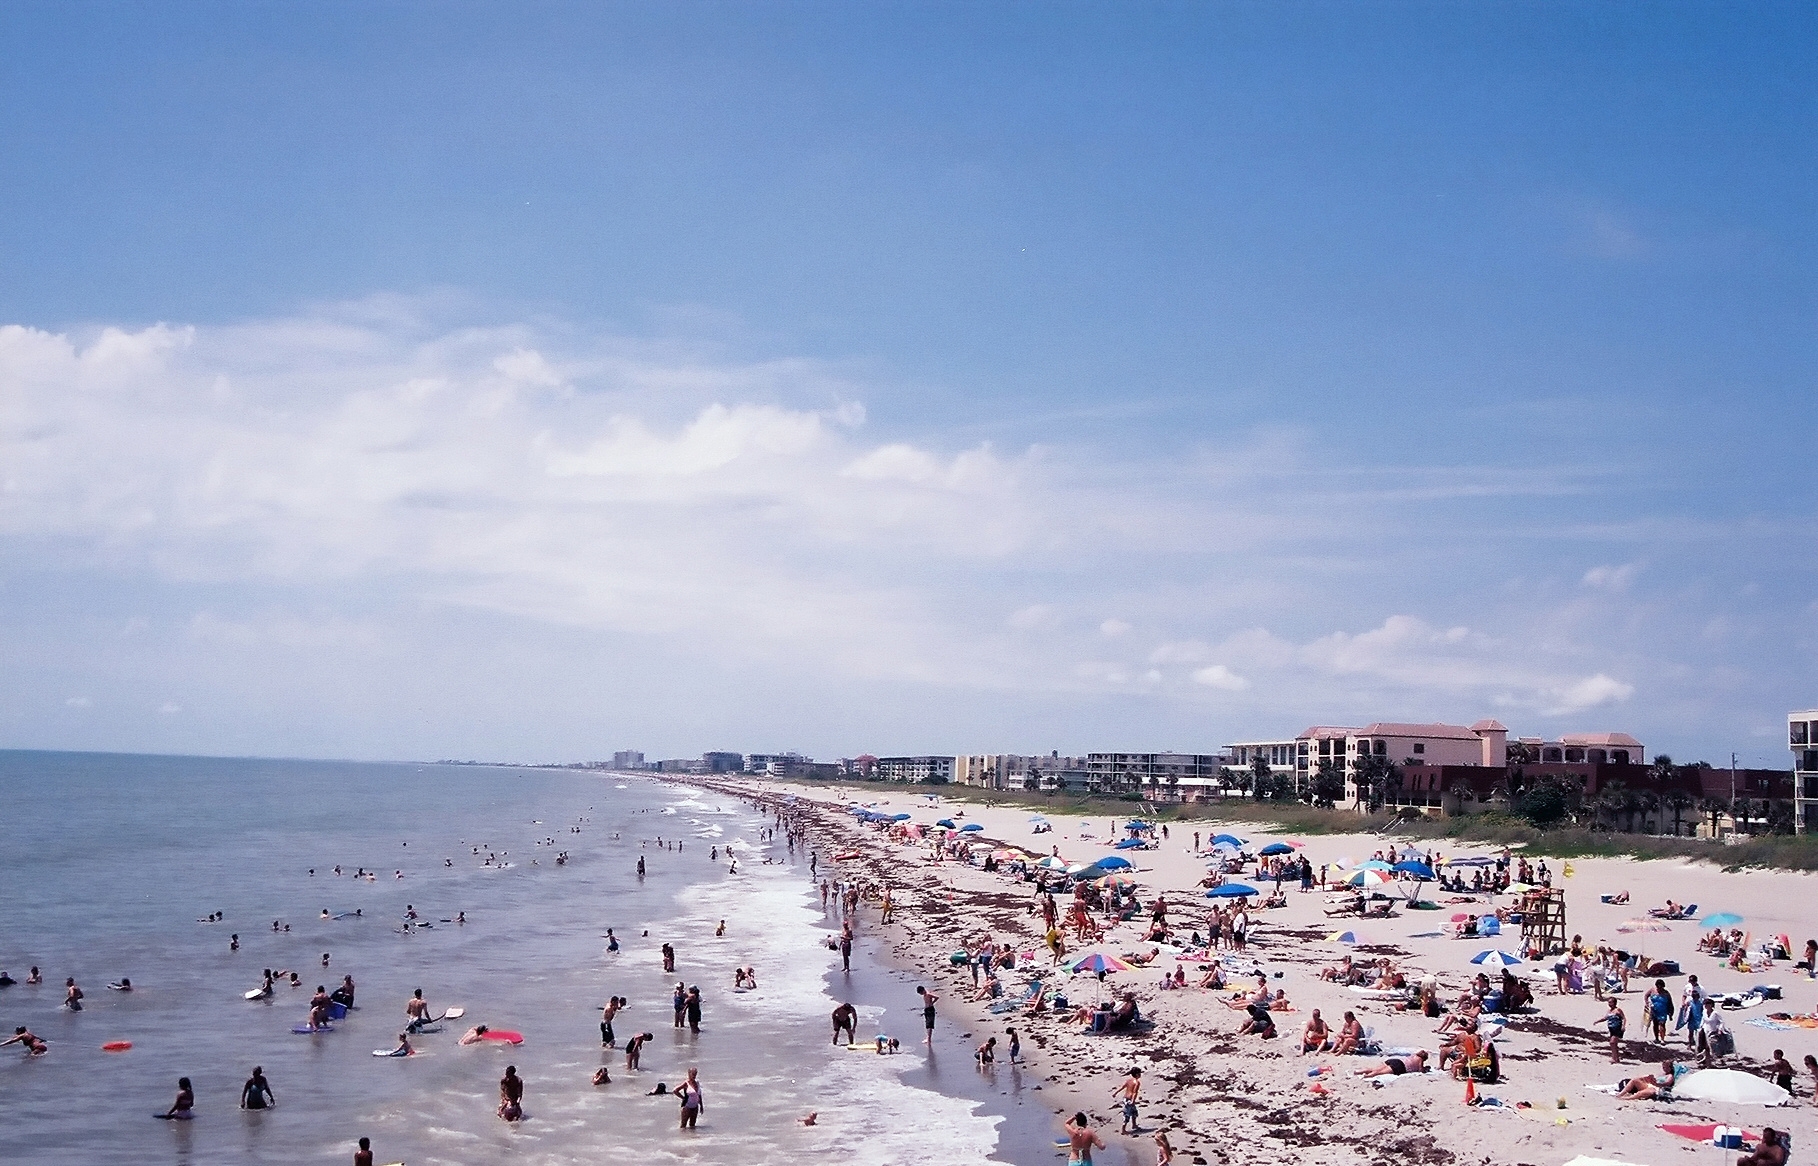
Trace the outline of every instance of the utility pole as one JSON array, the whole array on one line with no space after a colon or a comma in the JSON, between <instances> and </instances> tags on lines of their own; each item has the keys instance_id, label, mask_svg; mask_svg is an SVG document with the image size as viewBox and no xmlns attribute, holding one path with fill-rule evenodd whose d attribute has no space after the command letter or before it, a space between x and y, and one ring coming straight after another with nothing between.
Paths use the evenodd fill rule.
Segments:
<instances>
[{"instance_id":1,"label":"utility pole","mask_svg":"<svg viewBox=\"0 0 1818 1166\"><path fill-rule=\"evenodd\" d=\"M1732 822L1736 825L1735 811L1737 791L1737 754L1732 752L1730 769L1731 777L1731 808Z\"/></svg>"}]
</instances>

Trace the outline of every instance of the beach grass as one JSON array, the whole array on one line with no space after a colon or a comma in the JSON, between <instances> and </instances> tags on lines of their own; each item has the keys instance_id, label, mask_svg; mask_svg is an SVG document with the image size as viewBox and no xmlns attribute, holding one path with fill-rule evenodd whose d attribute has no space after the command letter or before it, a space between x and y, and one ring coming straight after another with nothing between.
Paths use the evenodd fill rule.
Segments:
<instances>
[{"instance_id":1,"label":"beach grass","mask_svg":"<svg viewBox=\"0 0 1818 1166\"><path fill-rule=\"evenodd\" d=\"M1160 822L1247 824L1285 833L1310 835L1372 833L1387 839L1428 840L1521 848L1526 853L1560 858L1621 857L1636 859L1681 859L1708 862L1727 870L1754 868L1805 871L1818 870L1818 836L1760 835L1733 842L1595 830L1574 826L1540 829L1520 818L1492 811L1447 817L1404 816L1385 811L1371 814L1343 808L1327 810L1301 804L1233 797L1210 803L1157 802L1131 795L1098 795L1064 792L999 791L954 784L898 785L847 780L793 781L817 785L852 785L938 794L948 800L983 804L1025 806L1034 812L1092 815L1141 816Z\"/></svg>"}]
</instances>

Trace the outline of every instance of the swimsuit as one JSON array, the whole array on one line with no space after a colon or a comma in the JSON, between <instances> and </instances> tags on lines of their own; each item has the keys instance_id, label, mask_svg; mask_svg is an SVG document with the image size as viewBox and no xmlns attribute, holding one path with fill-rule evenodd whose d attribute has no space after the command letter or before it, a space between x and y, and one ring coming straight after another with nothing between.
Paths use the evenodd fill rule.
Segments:
<instances>
[{"instance_id":1,"label":"swimsuit","mask_svg":"<svg viewBox=\"0 0 1818 1166\"><path fill-rule=\"evenodd\" d=\"M1404 1061L1398 1058L1388 1058L1385 1063L1389 1066L1393 1075L1401 1075L1407 1071L1406 1066Z\"/></svg>"}]
</instances>

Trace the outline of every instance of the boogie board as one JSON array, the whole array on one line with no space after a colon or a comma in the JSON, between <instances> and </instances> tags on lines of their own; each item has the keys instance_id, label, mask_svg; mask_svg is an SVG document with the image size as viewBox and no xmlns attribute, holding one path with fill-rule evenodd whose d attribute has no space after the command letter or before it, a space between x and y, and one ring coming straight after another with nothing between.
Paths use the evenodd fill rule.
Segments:
<instances>
[{"instance_id":1,"label":"boogie board","mask_svg":"<svg viewBox=\"0 0 1818 1166\"><path fill-rule=\"evenodd\" d=\"M517 1045L523 1043L523 1037L521 1033L508 1030L490 1030L479 1037L483 1040Z\"/></svg>"},{"instance_id":2,"label":"boogie board","mask_svg":"<svg viewBox=\"0 0 1818 1166\"><path fill-rule=\"evenodd\" d=\"M312 1029L307 1025L294 1026L291 1032L300 1035L312 1035L333 1032L332 1026L324 1026Z\"/></svg>"},{"instance_id":3,"label":"boogie board","mask_svg":"<svg viewBox=\"0 0 1818 1166\"><path fill-rule=\"evenodd\" d=\"M415 1035L440 1033L445 1030L441 1024L437 1024L416 1028L413 1033Z\"/></svg>"},{"instance_id":4,"label":"boogie board","mask_svg":"<svg viewBox=\"0 0 1818 1166\"><path fill-rule=\"evenodd\" d=\"M373 1050L371 1055L375 1057L386 1058L401 1058L416 1055L414 1051L411 1053L404 1053L394 1050Z\"/></svg>"},{"instance_id":5,"label":"boogie board","mask_svg":"<svg viewBox=\"0 0 1818 1166\"><path fill-rule=\"evenodd\" d=\"M243 995L244 999L250 1001L269 997L270 993L263 989L248 990Z\"/></svg>"},{"instance_id":6,"label":"boogie board","mask_svg":"<svg viewBox=\"0 0 1818 1166\"><path fill-rule=\"evenodd\" d=\"M101 1047L104 1051L117 1052L130 1050L133 1046L131 1041L121 1040L105 1042Z\"/></svg>"}]
</instances>

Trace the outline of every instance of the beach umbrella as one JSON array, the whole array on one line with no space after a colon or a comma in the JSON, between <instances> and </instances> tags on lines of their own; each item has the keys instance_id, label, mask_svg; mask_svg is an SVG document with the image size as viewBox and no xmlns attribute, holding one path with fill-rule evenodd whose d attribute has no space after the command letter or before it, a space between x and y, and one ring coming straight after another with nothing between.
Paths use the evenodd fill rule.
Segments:
<instances>
[{"instance_id":1,"label":"beach umbrella","mask_svg":"<svg viewBox=\"0 0 1818 1166\"><path fill-rule=\"evenodd\" d=\"M1378 887L1390 881L1375 869L1360 869L1344 880L1345 884L1357 887Z\"/></svg>"},{"instance_id":2,"label":"beach umbrella","mask_svg":"<svg viewBox=\"0 0 1818 1166\"><path fill-rule=\"evenodd\" d=\"M1238 848L1242 847L1243 841L1235 836L1221 833L1213 837L1212 842L1216 844L1222 842Z\"/></svg>"},{"instance_id":3,"label":"beach umbrella","mask_svg":"<svg viewBox=\"0 0 1818 1166\"><path fill-rule=\"evenodd\" d=\"M1676 1081L1672 1091L1675 1098L1705 1101L1776 1106L1788 1104L1792 1100L1791 1095L1766 1079L1740 1071L1714 1068L1695 1070Z\"/></svg>"},{"instance_id":4,"label":"beach umbrella","mask_svg":"<svg viewBox=\"0 0 1818 1166\"><path fill-rule=\"evenodd\" d=\"M1066 870L1068 865L1064 859L1050 855L1039 860L1035 865L1041 869L1050 870Z\"/></svg>"},{"instance_id":5,"label":"beach umbrella","mask_svg":"<svg viewBox=\"0 0 1818 1166\"><path fill-rule=\"evenodd\" d=\"M1450 859L1443 865L1459 867L1486 867L1495 865L1495 860L1488 857L1475 856L1471 857Z\"/></svg>"},{"instance_id":6,"label":"beach umbrella","mask_svg":"<svg viewBox=\"0 0 1818 1166\"><path fill-rule=\"evenodd\" d=\"M1392 872L1395 868L1383 860L1373 859L1357 864L1357 869L1384 872Z\"/></svg>"},{"instance_id":7,"label":"beach umbrella","mask_svg":"<svg viewBox=\"0 0 1818 1166\"><path fill-rule=\"evenodd\" d=\"M954 829L956 826L955 822L949 818L943 818L934 823L938 826L950 829Z\"/></svg>"},{"instance_id":8,"label":"beach umbrella","mask_svg":"<svg viewBox=\"0 0 1818 1166\"><path fill-rule=\"evenodd\" d=\"M1396 864L1393 869L1398 872L1414 874L1423 881L1434 878L1434 873L1426 864L1415 861L1404 861Z\"/></svg>"},{"instance_id":9,"label":"beach umbrella","mask_svg":"<svg viewBox=\"0 0 1818 1166\"><path fill-rule=\"evenodd\" d=\"M1133 838L1122 840L1114 845L1114 849L1122 850L1127 849L1139 848L1145 845L1141 838Z\"/></svg>"},{"instance_id":10,"label":"beach umbrella","mask_svg":"<svg viewBox=\"0 0 1818 1166\"><path fill-rule=\"evenodd\" d=\"M1524 962L1518 957L1496 949L1489 949L1479 953L1471 959L1470 963L1491 967L1504 968L1514 966Z\"/></svg>"},{"instance_id":11,"label":"beach umbrella","mask_svg":"<svg viewBox=\"0 0 1818 1166\"><path fill-rule=\"evenodd\" d=\"M981 831L985 828L980 823L972 822L960 828L962 832L974 832Z\"/></svg>"},{"instance_id":12,"label":"beach umbrella","mask_svg":"<svg viewBox=\"0 0 1818 1166\"><path fill-rule=\"evenodd\" d=\"M1616 930L1620 932L1668 932L1672 930L1669 925L1659 920L1651 918L1634 918L1619 924Z\"/></svg>"},{"instance_id":13,"label":"beach umbrella","mask_svg":"<svg viewBox=\"0 0 1818 1166\"><path fill-rule=\"evenodd\" d=\"M1071 966L1071 970L1076 973L1082 972L1091 974L1132 971L1134 967L1117 956L1095 951L1078 960Z\"/></svg>"},{"instance_id":14,"label":"beach umbrella","mask_svg":"<svg viewBox=\"0 0 1818 1166\"><path fill-rule=\"evenodd\" d=\"M1133 865L1129 860L1119 856L1114 855L1098 859L1095 865L1108 870L1130 869Z\"/></svg>"},{"instance_id":15,"label":"beach umbrella","mask_svg":"<svg viewBox=\"0 0 1818 1166\"><path fill-rule=\"evenodd\" d=\"M891 820L896 821L907 821L911 819L911 815L905 812L903 813L898 813L891 816Z\"/></svg>"},{"instance_id":16,"label":"beach umbrella","mask_svg":"<svg viewBox=\"0 0 1818 1166\"><path fill-rule=\"evenodd\" d=\"M1283 842L1276 842L1264 847L1258 852L1260 856L1268 857L1292 853L1294 848Z\"/></svg>"},{"instance_id":17,"label":"beach umbrella","mask_svg":"<svg viewBox=\"0 0 1818 1166\"><path fill-rule=\"evenodd\" d=\"M1222 854L1236 855L1241 852L1239 847L1227 842L1218 842L1213 845L1212 849Z\"/></svg>"},{"instance_id":18,"label":"beach umbrella","mask_svg":"<svg viewBox=\"0 0 1818 1166\"><path fill-rule=\"evenodd\" d=\"M1523 894L1538 889L1534 885L1515 882L1502 889L1500 893L1517 894Z\"/></svg>"},{"instance_id":19,"label":"beach umbrella","mask_svg":"<svg viewBox=\"0 0 1818 1166\"><path fill-rule=\"evenodd\" d=\"M1132 831L1138 831L1151 828L1151 824L1140 820L1132 820L1127 822L1125 828Z\"/></svg>"},{"instance_id":20,"label":"beach umbrella","mask_svg":"<svg viewBox=\"0 0 1818 1166\"><path fill-rule=\"evenodd\" d=\"M1362 942L1354 931L1348 931L1334 932L1326 937L1326 941L1350 945L1355 945Z\"/></svg>"},{"instance_id":21,"label":"beach umbrella","mask_svg":"<svg viewBox=\"0 0 1818 1166\"><path fill-rule=\"evenodd\" d=\"M1110 872L1097 863L1084 863L1071 866L1067 868L1068 875L1076 879L1093 880L1104 876Z\"/></svg>"},{"instance_id":22,"label":"beach umbrella","mask_svg":"<svg viewBox=\"0 0 1818 1166\"><path fill-rule=\"evenodd\" d=\"M1334 861L1332 865L1336 868L1342 870L1350 869L1353 865L1353 860L1348 856L1342 856Z\"/></svg>"},{"instance_id":23,"label":"beach umbrella","mask_svg":"<svg viewBox=\"0 0 1818 1166\"><path fill-rule=\"evenodd\" d=\"M1240 883L1226 883L1207 891L1207 898L1242 898L1256 895L1260 893L1256 888Z\"/></svg>"},{"instance_id":24,"label":"beach umbrella","mask_svg":"<svg viewBox=\"0 0 1818 1166\"><path fill-rule=\"evenodd\" d=\"M1700 927L1710 928L1731 927L1743 923L1745 918L1737 914L1727 913L1717 913L1707 916L1698 923Z\"/></svg>"}]
</instances>

